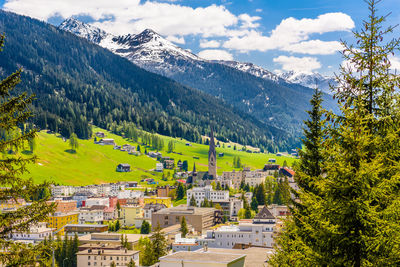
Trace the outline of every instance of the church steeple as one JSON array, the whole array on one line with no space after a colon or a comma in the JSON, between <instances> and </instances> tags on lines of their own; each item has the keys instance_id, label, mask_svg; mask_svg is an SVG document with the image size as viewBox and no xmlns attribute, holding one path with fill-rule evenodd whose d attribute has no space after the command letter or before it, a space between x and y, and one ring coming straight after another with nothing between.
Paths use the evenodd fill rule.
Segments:
<instances>
[{"instance_id":1,"label":"church steeple","mask_svg":"<svg viewBox=\"0 0 400 267\"><path fill-rule=\"evenodd\" d=\"M196 167L194 162L192 174L196 173Z\"/></svg>"},{"instance_id":2,"label":"church steeple","mask_svg":"<svg viewBox=\"0 0 400 267\"><path fill-rule=\"evenodd\" d=\"M213 128L211 127L210 139L209 146L208 165L208 175L213 178L211 179L216 179L217 175L216 168L216 153L214 137Z\"/></svg>"}]
</instances>

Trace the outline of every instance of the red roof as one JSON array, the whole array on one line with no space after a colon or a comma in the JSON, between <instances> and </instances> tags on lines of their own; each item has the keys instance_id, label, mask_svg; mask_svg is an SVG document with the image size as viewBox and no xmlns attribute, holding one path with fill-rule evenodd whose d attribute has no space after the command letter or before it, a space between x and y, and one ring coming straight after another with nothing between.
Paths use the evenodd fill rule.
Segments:
<instances>
[{"instance_id":1,"label":"red roof","mask_svg":"<svg viewBox=\"0 0 400 267\"><path fill-rule=\"evenodd\" d=\"M293 176L295 175L295 172L292 170L286 167L283 168Z\"/></svg>"},{"instance_id":2,"label":"red roof","mask_svg":"<svg viewBox=\"0 0 400 267\"><path fill-rule=\"evenodd\" d=\"M186 180L179 179L181 180L177 180L177 182L181 183L186 184Z\"/></svg>"}]
</instances>

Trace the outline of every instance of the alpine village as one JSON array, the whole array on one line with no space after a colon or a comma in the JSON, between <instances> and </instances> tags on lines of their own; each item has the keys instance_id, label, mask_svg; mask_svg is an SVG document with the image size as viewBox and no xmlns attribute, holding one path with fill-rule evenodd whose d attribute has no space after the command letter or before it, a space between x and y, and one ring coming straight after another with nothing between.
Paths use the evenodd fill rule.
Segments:
<instances>
[{"instance_id":1,"label":"alpine village","mask_svg":"<svg viewBox=\"0 0 400 267\"><path fill-rule=\"evenodd\" d=\"M399 1L395 0L257 1L129 1L4 0L0 4L0 266L114 267L119 266L192 267L337 266L400 266L400 61Z\"/></svg>"}]
</instances>

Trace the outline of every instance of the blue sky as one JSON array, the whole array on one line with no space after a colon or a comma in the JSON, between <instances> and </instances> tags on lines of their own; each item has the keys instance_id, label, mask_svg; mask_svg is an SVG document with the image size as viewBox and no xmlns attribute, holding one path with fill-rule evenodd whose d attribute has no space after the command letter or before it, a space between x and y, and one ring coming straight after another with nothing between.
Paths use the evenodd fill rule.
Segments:
<instances>
[{"instance_id":1,"label":"blue sky","mask_svg":"<svg viewBox=\"0 0 400 267\"><path fill-rule=\"evenodd\" d=\"M330 75L337 70L342 61L340 54L340 39L352 41L352 30L360 29L362 22L368 15L368 10L364 0L199 0L165 0L161 1L121 0L0 0L0 6L4 9L36 18L55 24L60 23L63 19L73 16L95 25L107 31L115 34L138 33L146 28L151 28L178 45L208 59L231 59L243 62L252 62L269 70L277 72L293 70L297 71L316 72ZM400 24L400 0L383 0L378 6L379 14L385 15L392 12L388 22L393 25ZM393 60L393 64L400 70L399 54ZM400 29L397 28L392 37L400 37Z\"/></svg>"}]
</instances>

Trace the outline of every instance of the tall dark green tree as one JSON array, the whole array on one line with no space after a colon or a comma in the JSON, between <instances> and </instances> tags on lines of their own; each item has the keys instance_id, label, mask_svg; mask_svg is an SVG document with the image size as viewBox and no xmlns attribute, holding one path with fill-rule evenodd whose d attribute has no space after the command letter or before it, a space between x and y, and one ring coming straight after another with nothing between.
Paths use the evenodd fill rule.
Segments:
<instances>
[{"instance_id":1,"label":"tall dark green tree","mask_svg":"<svg viewBox=\"0 0 400 267\"><path fill-rule=\"evenodd\" d=\"M167 253L167 241L164 235L161 231L162 230L160 226L158 225L154 231L153 235L151 236L153 252L154 257L156 260L157 263L159 259L159 258L166 255Z\"/></svg>"},{"instance_id":2,"label":"tall dark green tree","mask_svg":"<svg viewBox=\"0 0 400 267\"><path fill-rule=\"evenodd\" d=\"M183 216L181 220L181 224L180 231L183 238L185 238L188 232L188 229L185 217Z\"/></svg>"},{"instance_id":3,"label":"tall dark green tree","mask_svg":"<svg viewBox=\"0 0 400 267\"><path fill-rule=\"evenodd\" d=\"M183 199L185 196L185 190L182 184L183 183L179 183L176 191L176 199L179 200Z\"/></svg>"},{"instance_id":4,"label":"tall dark green tree","mask_svg":"<svg viewBox=\"0 0 400 267\"><path fill-rule=\"evenodd\" d=\"M37 245L27 245L20 243L15 243L9 240L9 235L15 232L27 232L31 226L45 220L54 210L54 205L48 205L45 199L33 201L31 205L20 207L15 211L10 213L0 213L0 252L0 261L3 265L10 266L34 265L35 262L44 262L48 260L36 256L43 255L42 252L47 249L43 244L43 242ZM34 198L38 190L49 184L40 185L34 184L32 179L25 179L21 177L27 170L27 164L35 162L36 157L21 157L17 154L8 154L7 152L16 148L22 150L27 142L35 137L35 130L28 130L17 136L13 135L7 140L0 138L0 151L1 155L0 162L0 184L2 188L0 191L0 202L15 201L22 199L29 201ZM18 127L23 125L32 115L29 108L35 96L29 96L25 93L18 94L14 90L19 83L22 70L21 69L0 81L0 132L9 133L19 130ZM0 50L1 52L5 40L4 36L0 34Z\"/></svg>"},{"instance_id":5,"label":"tall dark green tree","mask_svg":"<svg viewBox=\"0 0 400 267\"><path fill-rule=\"evenodd\" d=\"M252 210L254 210L256 213L258 210L258 206L259 204L256 198L257 197L253 197L253 198L250 205Z\"/></svg>"},{"instance_id":6,"label":"tall dark green tree","mask_svg":"<svg viewBox=\"0 0 400 267\"><path fill-rule=\"evenodd\" d=\"M144 220L141 226L140 231L141 234L149 234L151 229L150 228L150 224L145 220Z\"/></svg>"},{"instance_id":7,"label":"tall dark green tree","mask_svg":"<svg viewBox=\"0 0 400 267\"><path fill-rule=\"evenodd\" d=\"M341 115L326 114L331 123L327 125L327 134L323 141L323 160L321 165L322 175L305 179L300 182L308 181L308 191L298 193L302 210L308 214L308 220L302 222L301 228L296 225L296 214L285 224L285 229L290 229L282 234L279 243L280 247L273 262L275 265L320 266L336 265L341 266L397 266L400 261L400 227L398 215L400 211L400 193L399 189L400 163L400 140L398 136L400 126L399 91L400 77L391 71L390 57L399 47L400 42L397 38L386 43L385 34L393 32L393 27L382 28L387 16L377 16L376 6L380 1L368 0L370 15L364 22L361 30L354 33L356 45L343 44L345 48L342 55L351 66L342 66L341 73L337 76L338 86L335 96L338 100L341 111ZM301 209L294 208L298 214Z\"/></svg>"}]
</instances>

